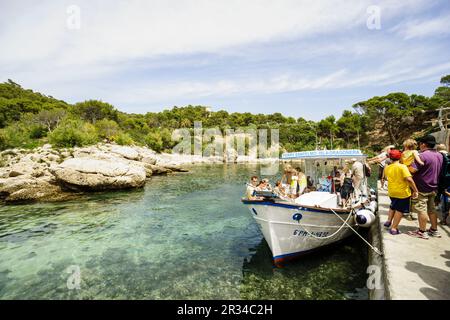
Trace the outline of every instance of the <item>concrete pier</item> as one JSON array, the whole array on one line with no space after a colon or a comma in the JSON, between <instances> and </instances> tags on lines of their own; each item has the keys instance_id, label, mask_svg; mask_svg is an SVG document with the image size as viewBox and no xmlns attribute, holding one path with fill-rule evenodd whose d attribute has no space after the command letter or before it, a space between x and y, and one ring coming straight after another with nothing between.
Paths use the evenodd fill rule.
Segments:
<instances>
[{"instance_id":1,"label":"concrete pier","mask_svg":"<svg viewBox=\"0 0 450 320\"><path fill-rule=\"evenodd\" d=\"M402 234L395 236L389 234L383 224L387 219L390 202L386 189L381 189L380 184L378 186L378 194L381 236L381 243L384 254L383 260L385 275L385 288L387 299L402 300L412 299L415 300L450 300L450 228L447 226L443 227L439 225L439 230L443 238L431 238L427 240L412 237L407 234L408 231L416 230L418 226L417 220L413 221L402 219L399 228Z\"/></svg>"}]
</instances>

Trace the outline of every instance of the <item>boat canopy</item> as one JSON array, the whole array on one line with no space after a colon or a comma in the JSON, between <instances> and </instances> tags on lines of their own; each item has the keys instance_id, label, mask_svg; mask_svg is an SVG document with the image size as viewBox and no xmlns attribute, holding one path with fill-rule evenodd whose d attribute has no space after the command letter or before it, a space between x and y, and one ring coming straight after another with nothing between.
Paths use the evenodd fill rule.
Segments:
<instances>
[{"instance_id":1,"label":"boat canopy","mask_svg":"<svg viewBox=\"0 0 450 320\"><path fill-rule=\"evenodd\" d=\"M365 158L366 156L360 150L354 149L349 149L345 150L324 150L304 151L298 152L282 153L281 159L329 159L352 158Z\"/></svg>"}]
</instances>

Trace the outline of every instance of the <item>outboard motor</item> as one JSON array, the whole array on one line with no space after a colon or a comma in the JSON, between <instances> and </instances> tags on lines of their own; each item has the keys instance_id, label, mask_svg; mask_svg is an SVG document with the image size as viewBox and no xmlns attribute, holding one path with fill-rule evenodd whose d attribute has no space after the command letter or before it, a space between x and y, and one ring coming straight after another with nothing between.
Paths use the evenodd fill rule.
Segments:
<instances>
[{"instance_id":1,"label":"outboard motor","mask_svg":"<svg viewBox=\"0 0 450 320\"><path fill-rule=\"evenodd\" d=\"M375 220L375 216L373 212L371 210L367 209L362 209L358 211L357 211L355 215L355 221L359 226L364 227L370 227L373 223Z\"/></svg>"}]
</instances>

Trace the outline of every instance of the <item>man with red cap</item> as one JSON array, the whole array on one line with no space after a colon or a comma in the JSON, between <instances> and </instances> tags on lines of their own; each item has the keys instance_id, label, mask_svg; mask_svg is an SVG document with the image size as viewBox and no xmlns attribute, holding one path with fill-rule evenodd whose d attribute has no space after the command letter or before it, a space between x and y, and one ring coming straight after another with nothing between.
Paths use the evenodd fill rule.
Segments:
<instances>
[{"instance_id":1,"label":"man with red cap","mask_svg":"<svg viewBox=\"0 0 450 320\"><path fill-rule=\"evenodd\" d=\"M388 182L388 194L391 200L391 203L388 218L384 225L385 227L389 228L389 232L393 235L397 235L400 234L398 227L403 215L408 215L410 211L410 202L411 196L416 199L418 195L418 190L410 173L407 166L399 162L402 155L401 151L393 149L389 153L389 158L391 159L392 163L385 168L384 175ZM411 194L411 188L414 192Z\"/></svg>"}]
</instances>

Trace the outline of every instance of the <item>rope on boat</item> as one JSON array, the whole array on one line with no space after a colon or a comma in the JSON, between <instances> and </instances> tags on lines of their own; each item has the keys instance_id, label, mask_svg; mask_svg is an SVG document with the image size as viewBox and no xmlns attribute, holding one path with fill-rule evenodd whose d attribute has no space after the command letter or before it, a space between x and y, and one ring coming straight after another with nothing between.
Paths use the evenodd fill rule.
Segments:
<instances>
[{"instance_id":1,"label":"rope on boat","mask_svg":"<svg viewBox=\"0 0 450 320\"><path fill-rule=\"evenodd\" d=\"M333 237L342 230L346 223L348 226L347 221L349 221L351 216L352 216L352 212L350 212L346 220L344 220L338 215L341 220L345 222L339 227L337 231L336 231L332 234L328 236L322 236L320 237L315 235L308 230L302 225L301 226L306 233L310 236L317 239L328 239ZM334 213L337 215L333 210L332 209L333 213Z\"/></svg>"},{"instance_id":2,"label":"rope on boat","mask_svg":"<svg viewBox=\"0 0 450 320\"><path fill-rule=\"evenodd\" d=\"M332 209L331 210L334 214L338 216L338 218L342 220L349 228L363 240L374 252L381 256L383 256L383 253L377 248L372 245L362 236L349 224L343 219Z\"/></svg>"},{"instance_id":3,"label":"rope on boat","mask_svg":"<svg viewBox=\"0 0 450 320\"><path fill-rule=\"evenodd\" d=\"M319 237L313 234L302 225L300 226L302 227L304 231L306 231L308 235L314 238L319 239L327 239L332 237L342 230L342 228L346 225L356 234L376 253L381 256L384 254L377 248L372 245L353 228L348 222L349 221L351 216L352 216L352 212L350 212L346 220L345 220L337 213L332 209L330 207L330 209L343 223L338 229L337 231L330 235L329 236Z\"/></svg>"}]
</instances>

